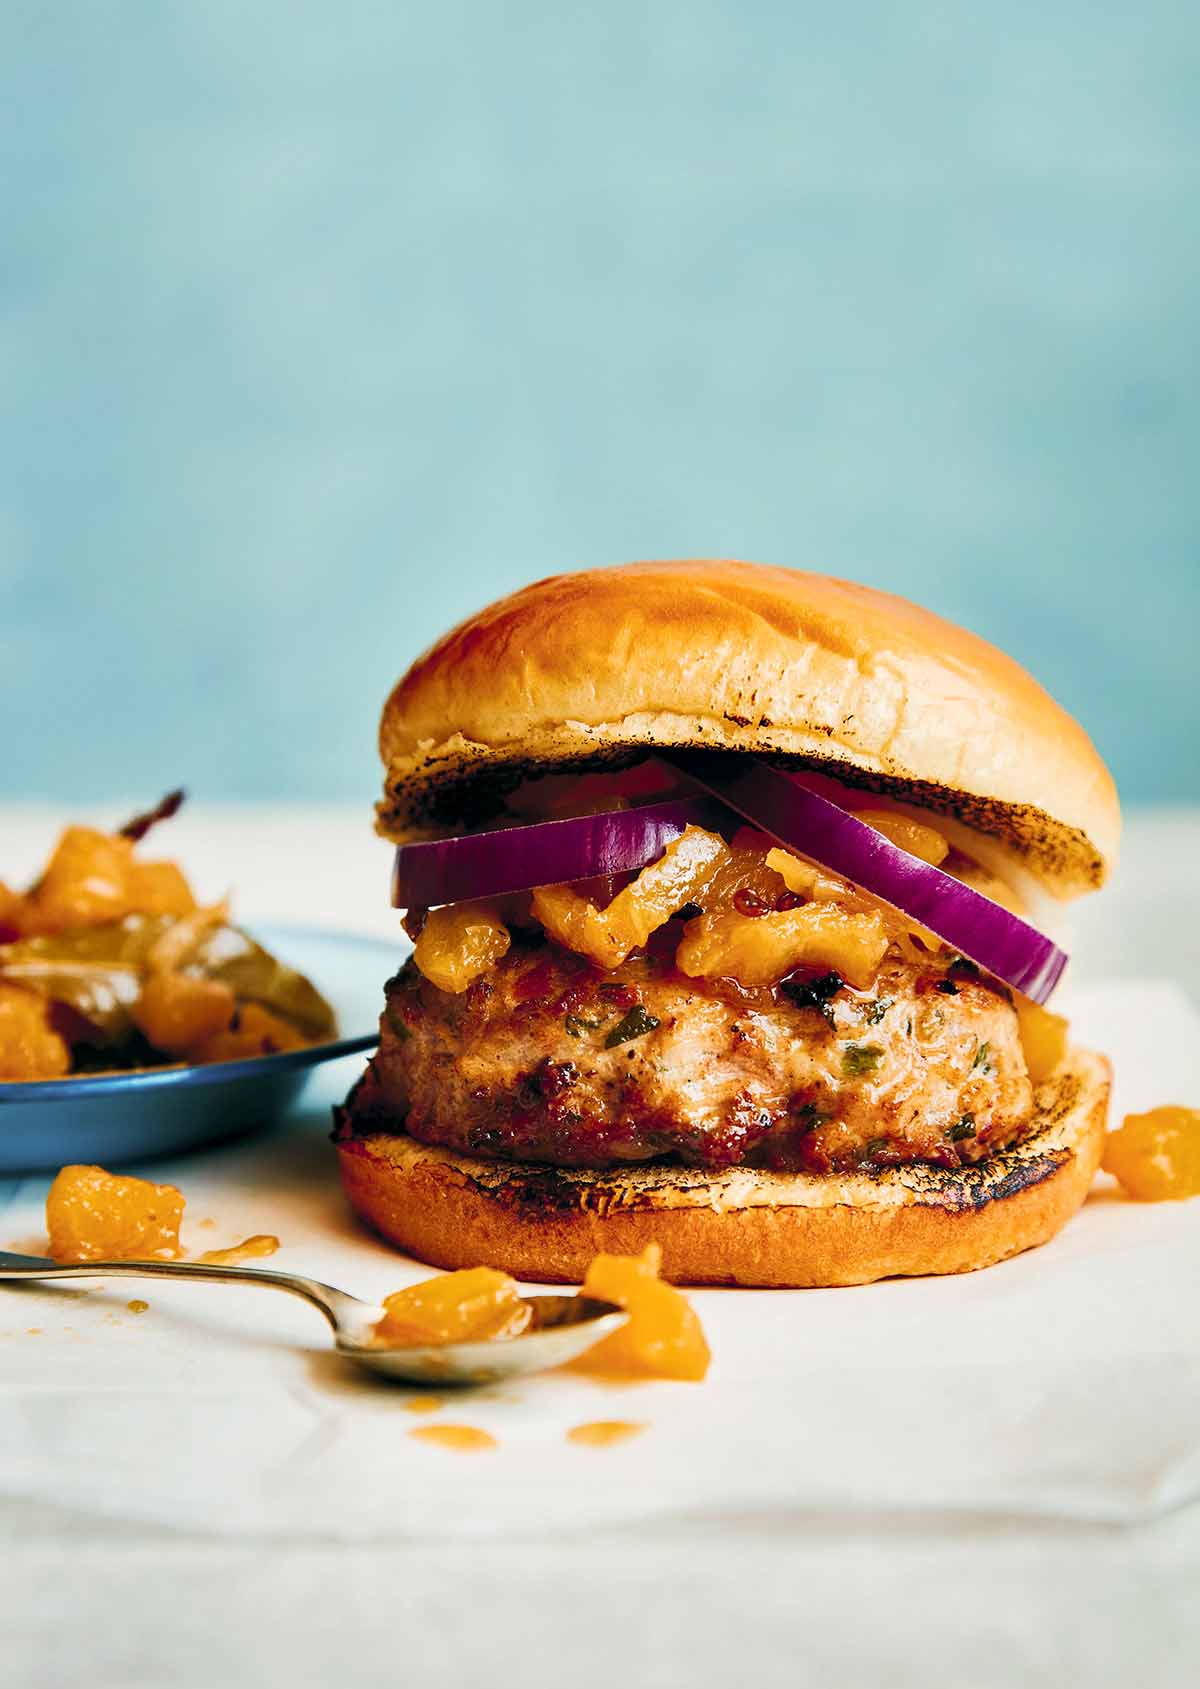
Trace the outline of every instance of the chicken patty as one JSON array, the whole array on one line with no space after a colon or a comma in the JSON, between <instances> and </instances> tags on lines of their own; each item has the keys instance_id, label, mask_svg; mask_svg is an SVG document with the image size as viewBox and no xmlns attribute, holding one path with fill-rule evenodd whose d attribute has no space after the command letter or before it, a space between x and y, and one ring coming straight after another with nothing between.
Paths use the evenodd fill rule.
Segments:
<instances>
[{"instance_id":1,"label":"chicken patty","mask_svg":"<svg viewBox=\"0 0 1200 1689\"><path fill-rule=\"evenodd\" d=\"M761 1168L826 1173L915 1161L950 1167L977 1160L1021 1137L1033 1114L1032 1090L1011 1000L968 964L926 968L888 957L869 991L852 990L836 975L788 979L779 988L743 991L731 982L696 981L678 973L670 953L638 954L612 973L601 973L572 952L542 938L521 940L488 974L459 995L439 990L408 963L388 985L379 1050L353 1108L356 1121L471 1154L595 1169L661 1158L715 1171L742 1163Z\"/></svg>"}]
</instances>

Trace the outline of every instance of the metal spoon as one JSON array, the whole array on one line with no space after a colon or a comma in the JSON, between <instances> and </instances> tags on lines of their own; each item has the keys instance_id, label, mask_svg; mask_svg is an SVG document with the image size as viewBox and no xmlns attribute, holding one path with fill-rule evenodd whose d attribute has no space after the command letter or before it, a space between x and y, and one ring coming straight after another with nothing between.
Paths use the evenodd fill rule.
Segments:
<instances>
[{"instance_id":1,"label":"metal spoon","mask_svg":"<svg viewBox=\"0 0 1200 1689\"><path fill-rule=\"evenodd\" d=\"M62 1265L50 1259L0 1252L0 1281L103 1277L159 1277L240 1283L282 1290L302 1298L321 1310L332 1328L338 1353L382 1375L409 1381L440 1384L484 1384L557 1366L574 1358L625 1323L628 1313L610 1303L580 1296L549 1295L524 1298L533 1310L531 1325L515 1338L421 1347L384 1347L374 1342L373 1327L383 1317L383 1309L316 1280L276 1271L195 1263L148 1261L93 1262L81 1265Z\"/></svg>"}]
</instances>

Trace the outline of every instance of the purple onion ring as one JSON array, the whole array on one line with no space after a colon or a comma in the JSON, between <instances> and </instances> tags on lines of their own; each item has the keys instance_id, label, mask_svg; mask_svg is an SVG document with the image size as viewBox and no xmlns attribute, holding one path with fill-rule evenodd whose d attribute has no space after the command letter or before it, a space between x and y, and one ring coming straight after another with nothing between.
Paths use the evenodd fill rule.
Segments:
<instances>
[{"instance_id":1,"label":"purple onion ring","mask_svg":"<svg viewBox=\"0 0 1200 1689\"><path fill-rule=\"evenodd\" d=\"M700 757L665 758L750 822L808 858L827 867L905 913L988 972L1041 1005L1049 999L1069 959L1047 936L1013 913L952 876L906 852L849 812L805 787L799 778L755 758L716 763Z\"/></svg>"},{"instance_id":2,"label":"purple onion ring","mask_svg":"<svg viewBox=\"0 0 1200 1689\"><path fill-rule=\"evenodd\" d=\"M997 978L1042 1005L1050 998L1068 961L1066 954L1030 924L956 878L902 850L866 823L803 785L802 779L756 759L717 762L703 757L683 756L666 759L710 794L398 847L393 874L392 903L399 908L428 907L637 870L654 861L691 824L729 835L736 814L806 857L825 866L898 909Z\"/></svg>"},{"instance_id":3,"label":"purple onion ring","mask_svg":"<svg viewBox=\"0 0 1200 1689\"><path fill-rule=\"evenodd\" d=\"M700 795L636 807L402 846L397 849L392 880L392 904L400 908L430 907L475 898L498 896L539 886L634 871L654 861L691 824L714 830L728 829L732 817L727 807Z\"/></svg>"}]
</instances>

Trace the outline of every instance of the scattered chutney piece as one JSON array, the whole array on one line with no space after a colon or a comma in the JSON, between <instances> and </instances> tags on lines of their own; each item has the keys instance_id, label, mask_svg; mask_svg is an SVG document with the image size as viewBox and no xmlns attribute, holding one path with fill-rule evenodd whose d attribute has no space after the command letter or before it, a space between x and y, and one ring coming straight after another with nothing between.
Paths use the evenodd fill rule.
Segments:
<instances>
[{"instance_id":1,"label":"scattered chutney piece","mask_svg":"<svg viewBox=\"0 0 1200 1689\"><path fill-rule=\"evenodd\" d=\"M645 1422L611 1421L597 1421L576 1425L567 1431L567 1440L579 1445L593 1447L608 1446L635 1438L647 1429Z\"/></svg>"},{"instance_id":2,"label":"scattered chutney piece","mask_svg":"<svg viewBox=\"0 0 1200 1689\"><path fill-rule=\"evenodd\" d=\"M275 1254L280 1246L279 1238L269 1234L254 1234L239 1244L223 1249L215 1249L202 1253L198 1258L199 1263L229 1266L236 1265L245 1260L266 1258Z\"/></svg>"},{"instance_id":3,"label":"scattered chutney piece","mask_svg":"<svg viewBox=\"0 0 1200 1689\"><path fill-rule=\"evenodd\" d=\"M150 1304L145 1299L135 1298L127 1302L126 1307L129 1312L136 1315L141 1315L148 1311Z\"/></svg>"},{"instance_id":4,"label":"scattered chutney piece","mask_svg":"<svg viewBox=\"0 0 1200 1689\"><path fill-rule=\"evenodd\" d=\"M95 1165L69 1165L59 1171L47 1196L46 1216L50 1255L58 1262L79 1264L105 1260L172 1260L180 1258L179 1232L186 1201L175 1186L156 1184L127 1176L114 1176Z\"/></svg>"},{"instance_id":5,"label":"scattered chutney piece","mask_svg":"<svg viewBox=\"0 0 1200 1689\"><path fill-rule=\"evenodd\" d=\"M1127 1195L1141 1201L1179 1200L1200 1195L1200 1111L1172 1105L1126 1116L1121 1127L1109 1134L1100 1165L1117 1178Z\"/></svg>"},{"instance_id":6,"label":"scattered chutney piece","mask_svg":"<svg viewBox=\"0 0 1200 1689\"><path fill-rule=\"evenodd\" d=\"M414 1427L408 1434L412 1438L460 1452L483 1452L499 1447L497 1440L487 1432L472 1426L453 1424L438 1424Z\"/></svg>"},{"instance_id":7,"label":"scattered chutney piece","mask_svg":"<svg viewBox=\"0 0 1200 1689\"><path fill-rule=\"evenodd\" d=\"M515 1280L491 1268L480 1267L447 1273L411 1286L384 1299L384 1318L375 1325L375 1340L385 1346L424 1346L512 1338L526 1329L532 1318L532 1307L521 1298Z\"/></svg>"},{"instance_id":8,"label":"scattered chutney piece","mask_svg":"<svg viewBox=\"0 0 1200 1689\"><path fill-rule=\"evenodd\" d=\"M662 1254L659 1244L648 1244L639 1257L599 1254L590 1265L580 1294L619 1304L630 1312L628 1323L571 1363L576 1370L602 1374L698 1381L707 1376L711 1355L697 1315L681 1292L659 1278Z\"/></svg>"},{"instance_id":9,"label":"scattered chutney piece","mask_svg":"<svg viewBox=\"0 0 1200 1689\"><path fill-rule=\"evenodd\" d=\"M441 1409L445 1404L445 1397L429 1394L415 1394L405 1398L401 1404L405 1412L416 1414L432 1413Z\"/></svg>"}]
</instances>

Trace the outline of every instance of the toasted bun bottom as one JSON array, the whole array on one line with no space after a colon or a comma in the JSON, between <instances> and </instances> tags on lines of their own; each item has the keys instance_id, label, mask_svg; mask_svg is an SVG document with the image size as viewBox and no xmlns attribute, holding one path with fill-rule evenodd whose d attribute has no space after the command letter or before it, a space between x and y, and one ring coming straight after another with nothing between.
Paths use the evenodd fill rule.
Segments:
<instances>
[{"instance_id":1,"label":"toasted bun bottom","mask_svg":"<svg viewBox=\"0 0 1200 1689\"><path fill-rule=\"evenodd\" d=\"M1038 1112L1032 1131L1020 1145L953 1172L918 1164L845 1177L774 1174L739 1167L717 1175L680 1167L651 1166L590 1172L474 1158L417 1143L406 1135L354 1129L352 1104L340 1117L337 1147L343 1184L354 1210L383 1237L419 1260L448 1269L486 1264L528 1281L579 1283L596 1252L635 1254L652 1241L662 1245L664 1276L677 1283L780 1287L814 1287L865 1283L886 1277L965 1272L995 1263L1050 1239L1084 1202L1101 1156L1110 1087L1109 1063L1099 1055L1076 1049L1037 1093Z\"/></svg>"}]
</instances>

